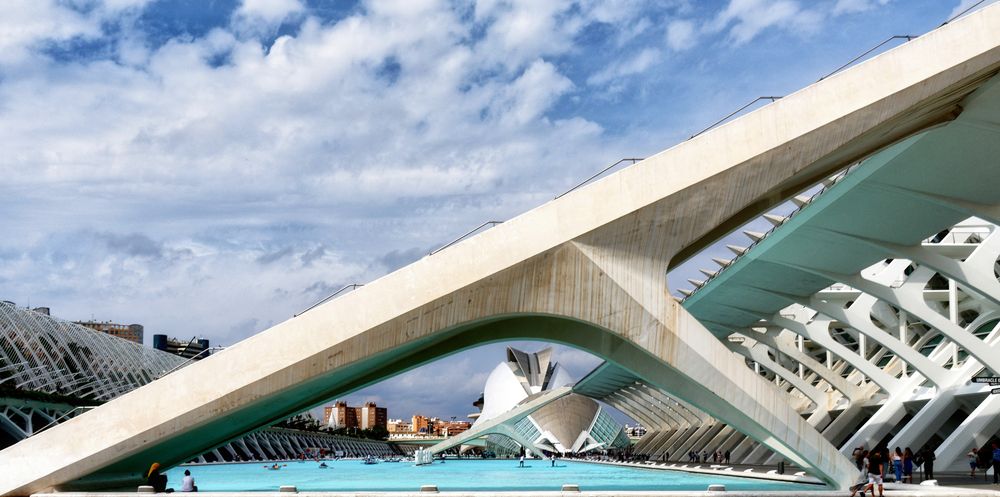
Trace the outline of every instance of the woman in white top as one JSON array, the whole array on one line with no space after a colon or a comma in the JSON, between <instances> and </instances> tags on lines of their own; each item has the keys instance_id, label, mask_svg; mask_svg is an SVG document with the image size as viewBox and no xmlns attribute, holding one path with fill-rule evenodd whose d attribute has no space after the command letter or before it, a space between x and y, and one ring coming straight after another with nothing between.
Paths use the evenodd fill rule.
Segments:
<instances>
[{"instance_id":1,"label":"woman in white top","mask_svg":"<svg viewBox=\"0 0 1000 497\"><path fill-rule=\"evenodd\" d=\"M970 468L970 476L975 479L975 472L977 468L978 464L978 448L973 447L967 455Z\"/></svg>"}]
</instances>

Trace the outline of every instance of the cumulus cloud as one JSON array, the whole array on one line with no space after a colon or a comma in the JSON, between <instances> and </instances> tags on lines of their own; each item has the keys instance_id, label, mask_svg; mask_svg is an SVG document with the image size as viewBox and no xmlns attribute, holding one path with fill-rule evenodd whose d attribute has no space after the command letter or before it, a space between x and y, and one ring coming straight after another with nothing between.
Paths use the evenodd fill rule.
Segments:
<instances>
[{"instance_id":1,"label":"cumulus cloud","mask_svg":"<svg viewBox=\"0 0 1000 497\"><path fill-rule=\"evenodd\" d=\"M508 217L538 203L565 184L588 173L604 142L600 125L579 117L550 119L549 110L577 87L545 54L567 49L579 26L560 26L557 16L574 15L569 6L499 5L483 19L484 34L473 41L464 14L438 2L372 2L336 21L324 22L304 15L299 3L244 2L231 16L256 15L269 21L298 16L298 29L273 39L243 36L225 21L199 36L179 35L157 45L140 43L142 53L125 63L115 55L54 61L38 44L40 40L103 36L98 21L58 4L27 3L18 16L45 20L19 38L2 41L26 63L0 80L0 169L8 223L1 249L17 256L0 277L19 282L10 298L65 301L58 314L71 318L99 313L105 318L154 323L163 330L186 329L194 314L202 332L230 342L254 323L259 327L291 316L341 282L365 282L417 257L410 247L435 247L486 219ZM500 51L483 57L495 46L519 55L508 60ZM95 282L102 288L102 299L91 296ZM116 3L118 9L140 8L142 4ZM184 306L186 318L171 311Z\"/></svg>"},{"instance_id":2,"label":"cumulus cloud","mask_svg":"<svg viewBox=\"0 0 1000 497\"><path fill-rule=\"evenodd\" d=\"M832 10L833 15L837 15L847 13L855 13L867 11L887 4L891 0L837 0L837 1Z\"/></svg>"},{"instance_id":3,"label":"cumulus cloud","mask_svg":"<svg viewBox=\"0 0 1000 497\"><path fill-rule=\"evenodd\" d=\"M797 2L790 0L767 1L763 0L731 0L726 8L716 16L708 28L714 31L728 29L730 39L736 44L742 44L747 42L769 27L776 26L786 29L802 31L814 31L823 17L817 11L802 9Z\"/></svg>"},{"instance_id":4,"label":"cumulus cloud","mask_svg":"<svg viewBox=\"0 0 1000 497\"><path fill-rule=\"evenodd\" d=\"M642 74L659 61L661 57L661 53L658 49L652 48L647 48L630 58L622 61L618 61L596 73L587 79L587 83L591 85L602 85L614 80Z\"/></svg>"},{"instance_id":5,"label":"cumulus cloud","mask_svg":"<svg viewBox=\"0 0 1000 497\"><path fill-rule=\"evenodd\" d=\"M694 24L691 20L680 19L671 21L667 26L666 35L666 40L668 47L672 50L680 52L692 48L696 42L697 36L696 28Z\"/></svg>"},{"instance_id":6,"label":"cumulus cloud","mask_svg":"<svg viewBox=\"0 0 1000 497\"><path fill-rule=\"evenodd\" d=\"M305 7L300 0L243 0L233 14L233 25L238 31L253 34L267 34L284 22L304 14Z\"/></svg>"},{"instance_id":7,"label":"cumulus cloud","mask_svg":"<svg viewBox=\"0 0 1000 497\"><path fill-rule=\"evenodd\" d=\"M980 3L979 0L960 0L958 4L952 10L948 17L951 18L956 16L964 12L970 13L983 8L997 1L998 0L987 0Z\"/></svg>"}]
</instances>

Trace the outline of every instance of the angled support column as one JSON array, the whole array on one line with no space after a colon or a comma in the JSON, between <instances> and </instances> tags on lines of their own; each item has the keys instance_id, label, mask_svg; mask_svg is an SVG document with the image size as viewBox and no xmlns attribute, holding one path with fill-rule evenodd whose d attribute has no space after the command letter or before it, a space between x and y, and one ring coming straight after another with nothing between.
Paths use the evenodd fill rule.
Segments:
<instances>
[{"instance_id":1,"label":"angled support column","mask_svg":"<svg viewBox=\"0 0 1000 497\"><path fill-rule=\"evenodd\" d=\"M943 470L956 470L967 471L968 467L966 463L965 455L972 446L980 447L985 444L993 434L1000 432L1000 395L988 395L970 414L939 446L935 452L939 466Z\"/></svg>"},{"instance_id":2,"label":"angled support column","mask_svg":"<svg viewBox=\"0 0 1000 497\"><path fill-rule=\"evenodd\" d=\"M797 319L790 319L779 315L772 317L769 321L775 325L806 337L840 357L857 370L863 374L871 381L887 392L895 391L899 381L853 351L849 349L832 338L829 333L829 320L815 319L808 323L804 323Z\"/></svg>"},{"instance_id":3,"label":"angled support column","mask_svg":"<svg viewBox=\"0 0 1000 497\"><path fill-rule=\"evenodd\" d=\"M934 384L939 386L947 383L947 372L941 367L933 363L929 359L891 335L888 330L882 330L875 326L870 319L870 310L876 299L869 295L861 295L848 309L813 298L809 302L804 304L825 315L842 322L890 350L909 365Z\"/></svg>"},{"instance_id":4,"label":"angled support column","mask_svg":"<svg viewBox=\"0 0 1000 497\"><path fill-rule=\"evenodd\" d=\"M923 286L904 284L898 288L873 281L858 275L840 274L825 270L803 266L798 264L782 263L783 265L848 285L862 292L866 293L904 310L910 315L915 317L944 334L949 339L965 349L969 354L994 371L1000 371L1000 356L995 347L988 346L976 337L926 305L923 299ZM857 237L825 229L809 228L819 236L826 236L833 240L857 240Z\"/></svg>"},{"instance_id":5,"label":"angled support column","mask_svg":"<svg viewBox=\"0 0 1000 497\"><path fill-rule=\"evenodd\" d=\"M459 446L472 440L491 434L499 434L507 436L514 440L528 450L536 451L533 440L526 440L509 427L552 402L572 393L572 387L566 386L547 391L532 399L498 416L488 419L472 428L438 443L428 449L433 455L454 447Z\"/></svg>"},{"instance_id":6,"label":"angled support column","mask_svg":"<svg viewBox=\"0 0 1000 497\"><path fill-rule=\"evenodd\" d=\"M743 330L741 334L769 346L773 349L784 354L815 373L829 385L843 396L853 402L853 399L860 399L862 395L861 388L847 381L837 373L807 354L790 345L772 330L765 333L757 333L750 330Z\"/></svg>"},{"instance_id":7,"label":"angled support column","mask_svg":"<svg viewBox=\"0 0 1000 497\"><path fill-rule=\"evenodd\" d=\"M601 400L616 408L643 423L649 430L656 431L662 431L677 426L677 422L668 418L660 417L664 415L661 411L648 408L638 404L632 399L628 398L620 391L611 394Z\"/></svg>"},{"instance_id":8,"label":"angled support column","mask_svg":"<svg viewBox=\"0 0 1000 497\"><path fill-rule=\"evenodd\" d=\"M687 374L696 375L698 385L708 388L700 393L668 383L659 384L651 377L643 376L646 383L671 392L679 398L696 406L710 416L761 440L773 451L799 464L803 458L767 437L759 438L749 426L731 415L731 411L712 409L711 397L735 394L741 396L752 390L759 401L762 397L773 398L782 405L780 418L788 427L795 426L797 445L806 444L810 451L820 448L834 465L852 464L828 451L836 452L832 445L791 407L777 400L784 395L770 383L754 375L746 375L744 362L729 351L718 339L698 323L699 332L685 336L681 335L667 348L649 342L644 348L651 351L659 349L657 355L679 359L683 349L690 347L687 357L693 359L692 352L705 359L697 371L688 371ZM616 253L598 244L579 244L580 250L652 316L669 316L669 320L678 320L678 329L689 329L684 322L697 323L663 290L658 293L651 290L645 281L653 272L643 266L645 257ZM748 384L736 389L712 385L724 379L732 381L738 378ZM652 337L646 330L663 324L649 322L639 334L640 344L644 341L643 336ZM848 467L846 473L854 473ZM737 402L735 398L730 403Z\"/></svg>"},{"instance_id":9,"label":"angled support column","mask_svg":"<svg viewBox=\"0 0 1000 497\"><path fill-rule=\"evenodd\" d=\"M752 345L728 343L727 346L733 351L762 365L793 386L814 403L817 410L825 409L828 403L827 395L819 390L810 383L785 367L771 359L767 354L766 345L760 344L750 344Z\"/></svg>"}]
</instances>

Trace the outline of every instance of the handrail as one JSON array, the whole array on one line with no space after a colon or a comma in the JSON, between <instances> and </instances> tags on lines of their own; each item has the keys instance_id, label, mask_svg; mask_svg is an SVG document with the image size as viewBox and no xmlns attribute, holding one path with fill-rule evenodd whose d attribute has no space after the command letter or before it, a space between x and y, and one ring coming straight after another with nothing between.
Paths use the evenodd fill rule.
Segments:
<instances>
[{"instance_id":1,"label":"handrail","mask_svg":"<svg viewBox=\"0 0 1000 497\"><path fill-rule=\"evenodd\" d=\"M32 434L28 437L34 436L43 431L54 425L59 423L59 421L67 417L71 414L78 410L85 409L90 410L99 406L78 406L63 413L52 420L52 421L41 428L32 432Z\"/></svg>"},{"instance_id":2,"label":"handrail","mask_svg":"<svg viewBox=\"0 0 1000 497\"><path fill-rule=\"evenodd\" d=\"M436 253L457 243L487 226L491 227L498 224L502 224L505 221L488 221L481 224L475 228L442 246L429 252L428 255L433 255Z\"/></svg>"},{"instance_id":3,"label":"handrail","mask_svg":"<svg viewBox=\"0 0 1000 497\"><path fill-rule=\"evenodd\" d=\"M166 376L196 360L202 355L210 352L222 350L226 347L220 346L215 346L204 349L193 356L189 358L179 364L173 368L167 371L162 372L161 374L156 377L157 380Z\"/></svg>"},{"instance_id":4,"label":"handrail","mask_svg":"<svg viewBox=\"0 0 1000 497\"><path fill-rule=\"evenodd\" d=\"M884 45L896 39L906 39L908 42L918 36L913 35L893 35L861 54L845 64L820 78L818 81L822 81L848 67Z\"/></svg>"},{"instance_id":5,"label":"handrail","mask_svg":"<svg viewBox=\"0 0 1000 497\"><path fill-rule=\"evenodd\" d=\"M979 1L960 12L955 15L942 23L939 27L947 24L962 16L983 3L986 0L979 0Z\"/></svg>"},{"instance_id":6,"label":"handrail","mask_svg":"<svg viewBox=\"0 0 1000 497\"><path fill-rule=\"evenodd\" d=\"M708 131L731 118L732 117L761 100L769 100L772 102L782 98L782 96L759 96L743 106L698 132L688 138L692 139Z\"/></svg>"},{"instance_id":7,"label":"handrail","mask_svg":"<svg viewBox=\"0 0 1000 497\"><path fill-rule=\"evenodd\" d=\"M634 164L645 159L643 158L623 158L608 166L585 180L559 195L553 198L558 199L575 190L587 184L591 181L613 168L626 161L630 161Z\"/></svg>"},{"instance_id":8,"label":"handrail","mask_svg":"<svg viewBox=\"0 0 1000 497\"><path fill-rule=\"evenodd\" d=\"M304 310L292 316L297 317L322 304L335 297L346 290L351 289L355 289L359 287L364 286L364 284L354 283L343 286L338 290L313 304Z\"/></svg>"}]
</instances>

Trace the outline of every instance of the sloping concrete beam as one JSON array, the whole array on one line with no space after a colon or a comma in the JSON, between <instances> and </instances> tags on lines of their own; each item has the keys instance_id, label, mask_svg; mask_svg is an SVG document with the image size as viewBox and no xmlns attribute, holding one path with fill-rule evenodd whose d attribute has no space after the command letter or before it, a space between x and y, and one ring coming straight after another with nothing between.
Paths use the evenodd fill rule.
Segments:
<instances>
[{"instance_id":1,"label":"sloping concrete beam","mask_svg":"<svg viewBox=\"0 0 1000 497\"><path fill-rule=\"evenodd\" d=\"M566 386L543 392L534 398L500 415L477 424L477 426L440 442L427 449L434 455L454 447L459 446L477 438L492 434L501 434L512 438L528 450L534 451L534 441L517 436L511 428L514 424L554 401L572 393L572 387Z\"/></svg>"}]
</instances>

